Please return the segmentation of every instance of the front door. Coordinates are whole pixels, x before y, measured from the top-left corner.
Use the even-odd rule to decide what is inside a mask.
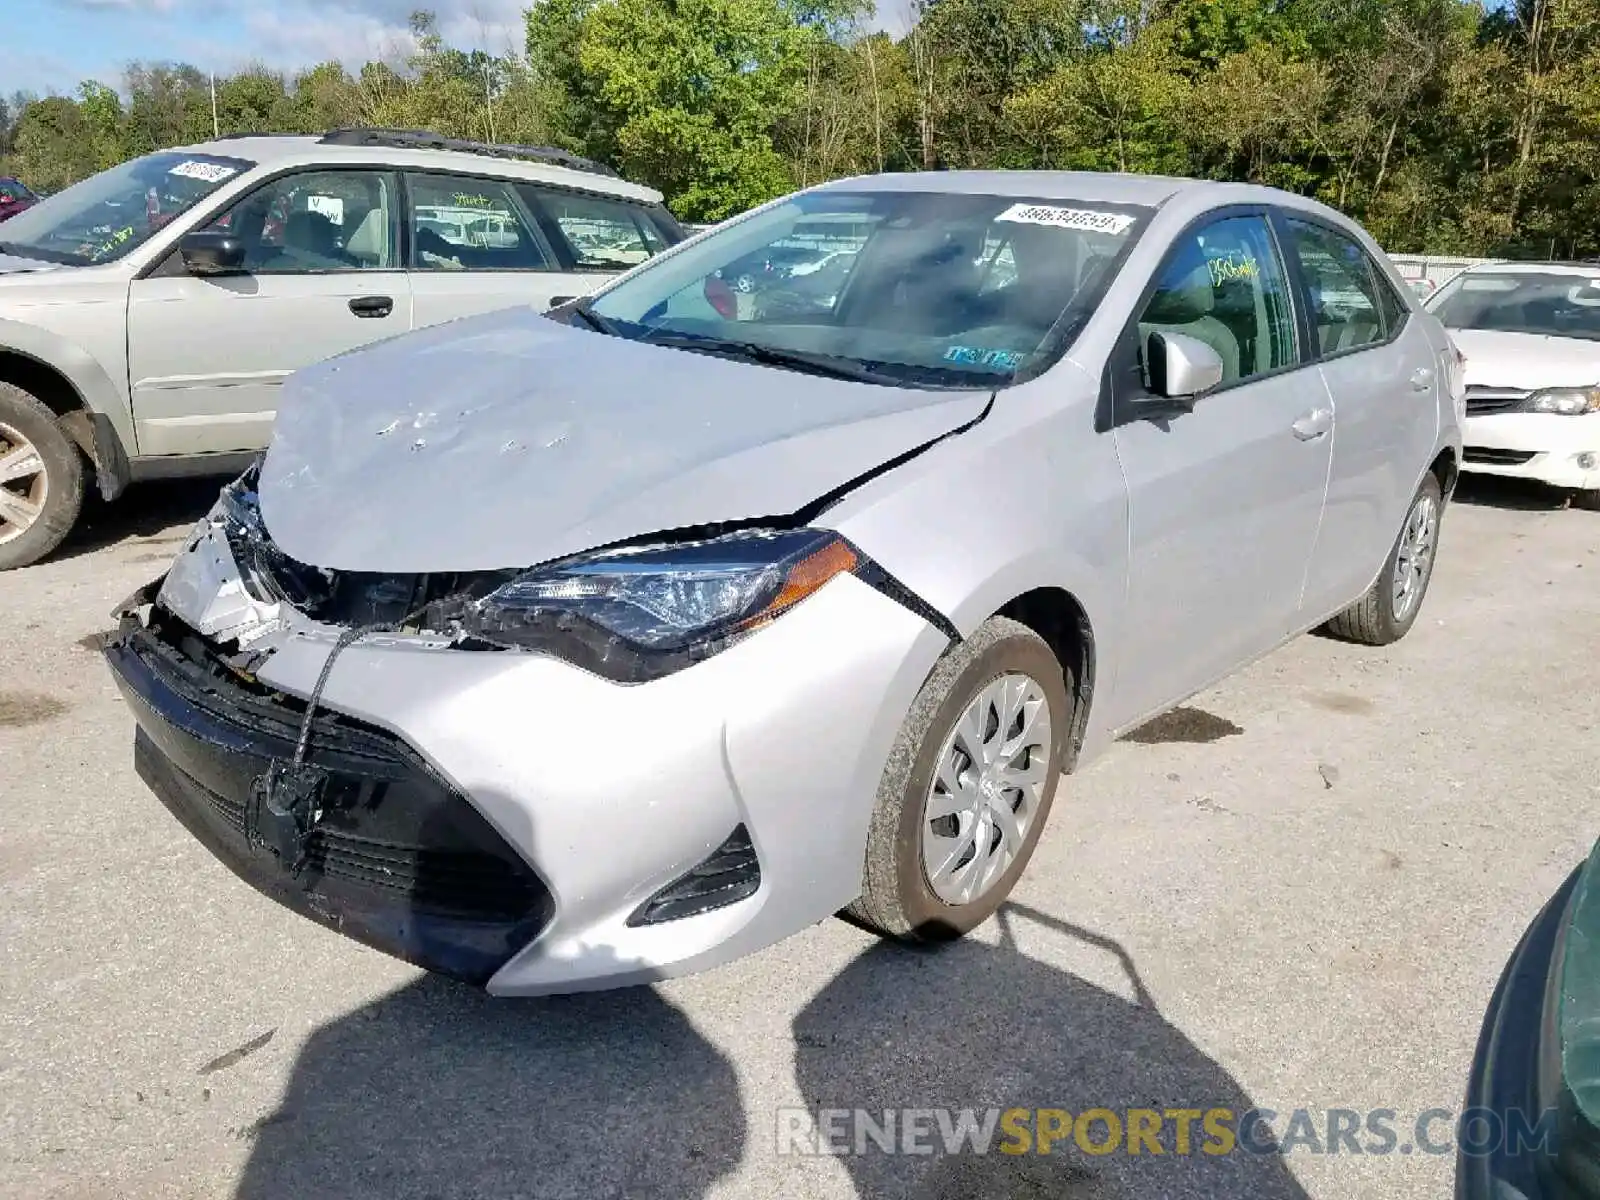
[[[1114,371],[1136,400],[1149,397],[1137,354],[1153,330],[1181,333],[1208,344],[1224,362],[1223,383],[1188,411],[1165,409],[1146,415],[1119,403],[1114,436],[1129,491],[1130,551],[1126,645],[1114,687],[1114,724],[1120,728],[1192,694],[1287,637],[1298,626],[1301,591],[1321,515],[1333,434],[1325,390],[1314,365],[1302,364],[1285,265],[1265,214],[1252,212],[1218,217],[1186,232],[1177,242]]]
[[[186,273],[177,252],[154,273],[132,284],[128,323],[129,375],[140,455],[165,455],[258,450],[268,443],[280,385],[294,370],[412,328],[410,286],[397,258],[398,207],[396,178],[382,171],[308,170],[271,180],[232,207],[209,227],[233,232],[247,243],[242,274],[202,278]]]

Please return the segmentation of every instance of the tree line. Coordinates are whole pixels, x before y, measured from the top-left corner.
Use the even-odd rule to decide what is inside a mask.
[[[0,170],[52,191],[128,157],[224,132],[324,130],[345,125],[396,125],[485,140],[554,144],[613,164],[626,176],[659,187],[684,220],[717,220],[797,187],[859,172],[980,167],[1117,170],[1257,181],[1315,196],[1361,219],[1390,251],[1577,258],[1600,253],[1600,0],[907,0],[908,33],[874,32],[870,0],[532,0],[524,48],[500,56],[448,46],[429,12],[414,13],[409,50],[351,70],[331,62],[290,75],[257,66],[214,81],[191,65],[131,64],[117,86],[86,80],[73,94],[0,100]]]

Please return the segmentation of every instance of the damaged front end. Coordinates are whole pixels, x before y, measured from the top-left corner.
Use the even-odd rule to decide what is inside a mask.
[[[480,985],[539,933],[554,911],[550,893],[532,867],[451,781],[394,733],[263,683],[255,673],[289,637],[322,637],[331,644],[322,684],[339,648],[388,618],[395,584],[368,587],[281,559],[251,512],[249,474],[226,490],[167,575],[128,598],[119,609],[120,629],[104,648],[112,673],[137,720],[135,767],[152,791],[207,849],[258,890],[300,913],[406,961]],[[342,611],[379,619],[341,632],[324,619]]]

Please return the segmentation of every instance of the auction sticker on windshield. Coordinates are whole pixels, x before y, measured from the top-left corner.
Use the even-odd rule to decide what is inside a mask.
[[[196,179],[208,183],[220,183],[237,173],[237,168],[221,164],[190,160],[181,163],[168,170],[170,175]]]
[[[1134,218],[1128,215],[1106,211],[1069,208],[1045,205],[1020,203],[999,214],[994,220],[1008,222],[1034,224],[1109,234],[1121,234],[1134,222]]]

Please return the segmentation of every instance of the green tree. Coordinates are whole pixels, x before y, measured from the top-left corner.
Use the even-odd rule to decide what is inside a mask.
[[[780,194],[793,185],[787,165],[773,146],[772,133],[781,115],[801,97],[809,35],[779,0],[612,0],[585,16],[580,41],[580,65],[598,82],[598,116],[613,132],[619,161],[627,173],[660,186],[680,214],[688,219],[717,220]]]

